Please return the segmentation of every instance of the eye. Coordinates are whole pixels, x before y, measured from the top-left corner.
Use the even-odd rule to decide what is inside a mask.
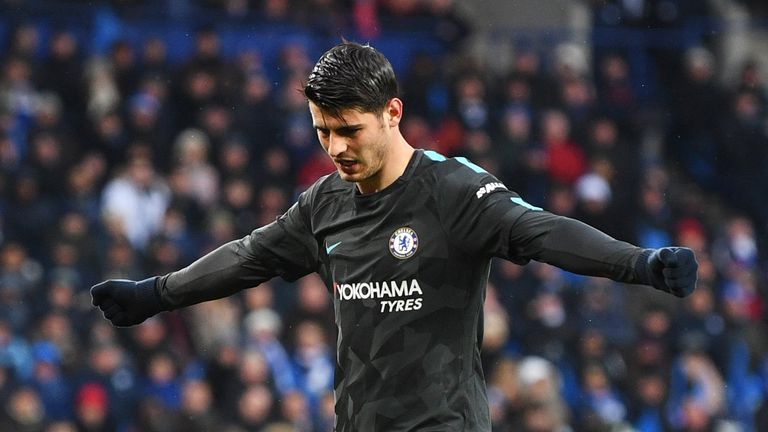
[[[327,129],[321,128],[317,128],[317,132],[319,136],[323,138],[327,138],[329,135],[329,130]]]
[[[340,128],[338,132],[340,136],[348,137],[352,137],[361,129],[359,128]]]

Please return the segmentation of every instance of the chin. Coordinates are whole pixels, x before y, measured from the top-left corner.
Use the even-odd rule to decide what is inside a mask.
[[[356,182],[359,180],[357,174],[347,174],[340,170],[337,170],[338,173],[341,179],[345,181],[352,182]]]

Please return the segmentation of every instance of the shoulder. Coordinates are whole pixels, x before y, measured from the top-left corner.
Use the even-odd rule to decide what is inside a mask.
[[[331,205],[338,205],[344,200],[352,196],[354,184],[341,179],[338,173],[334,172],[321,177],[300,194],[298,200],[298,206],[303,214],[308,220],[315,215],[321,210]]]
[[[482,195],[495,190],[507,188],[495,176],[489,173],[483,168],[464,157],[447,157],[430,150],[425,150],[424,157],[425,172],[430,172],[437,189],[443,193],[478,194]]]

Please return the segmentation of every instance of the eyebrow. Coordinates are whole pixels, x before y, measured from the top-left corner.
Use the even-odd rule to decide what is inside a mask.
[[[348,124],[350,125],[345,125],[335,128],[331,128],[318,125],[314,125],[314,128],[321,131],[327,131],[334,130],[340,133],[350,132],[361,129],[364,126],[361,124]]]

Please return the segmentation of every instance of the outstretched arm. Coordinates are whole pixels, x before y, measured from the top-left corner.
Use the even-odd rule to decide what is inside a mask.
[[[287,280],[295,280],[317,269],[317,244],[303,221],[298,203],[273,223],[254,231],[244,238],[227,243],[199,259],[187,267],[163,276],[156,276],[138,282],[125,280],[108,280],[94,286],[91,290],[94,305],[102,310],[105,317],[117,326],[128,326],[138,324],[158,313],[228,296],[247,288],[253,287],[276,276],[280,276]]]
[[[684,248],[645,249],[616,239],[578,220],[553,214],[527,203],[515,193],[509,190],[495,178],[478,167],[467,168],[466,164],[446,164],[446,173],[442,178],[436,198],[441,205],[442,223],[458,247],[471,254],[485,253],[523,264],[531,260],[545,262],[577,274],[605,277],[622,282],[648,285],[680,297],[688,295],[695,287],[698,266],[692,250]]]
[[[698,266],[693,252],[690,248],[670,247],[655,249],[644,249],[616,239],[578,220],[555,215],[534,209],[525,209],[516,219],[510,231],[510,242],[515,256],[524,259],[532,259],[551,264],[574,273],[592,276],[601,276],[628,283],[651,285],[655,288],[672,294],[679,297],[683,297],[691,293],[695,287]]]

